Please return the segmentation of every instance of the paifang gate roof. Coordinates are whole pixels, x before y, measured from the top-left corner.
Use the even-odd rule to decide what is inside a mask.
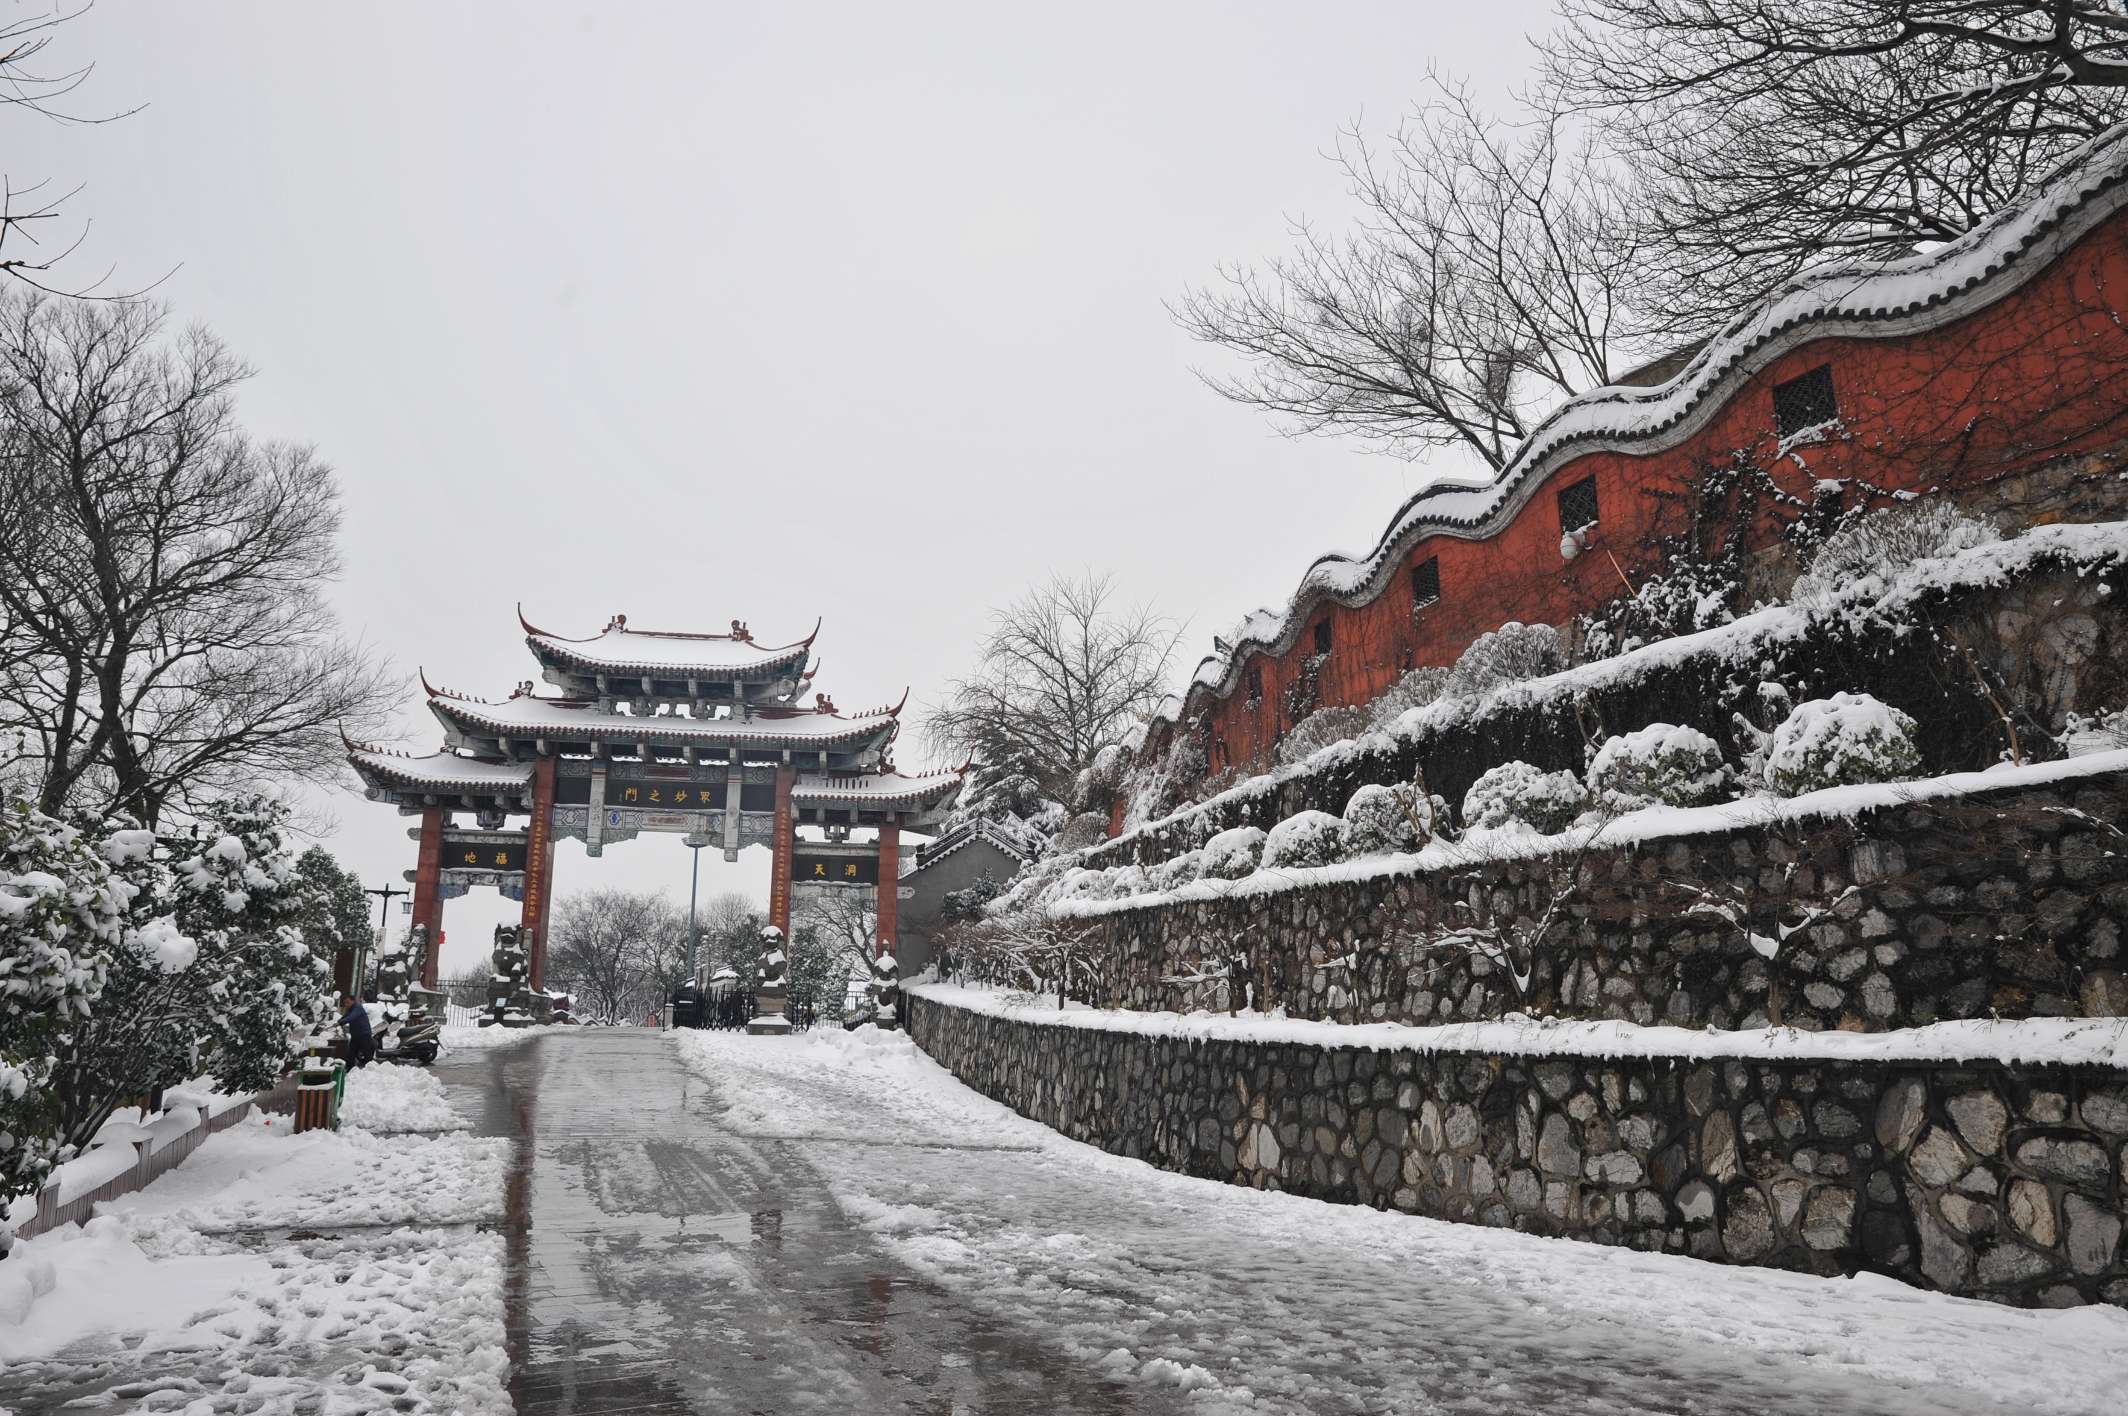
[[[435,793],[515,797],[529,793],[532,768],[530,762],[500,762],[483,760],[446,751],[418,756],[350,743],[347,758],[365,784],[373,788]]]
[[[734,621],[731,633],[720,635],[630,629],[624,616],[616,615],[603,632],[590,638],[572,639],[541,630],[527,622],[520,611],[519,618],[533,653],[542,664],[575,673],[647,675],[663,679],[770,679],[798,673],[805,665],[820,624],[801,641],[768,647],[754,642],[742,623]]]
[[[834,711],[794,710],[763,712],[750,717],[695,718],[664,714],[639,716],[599,711],[595,702],[523,694],[500,702],[489,702],[430,688],[429,706],[455,742],[471,739],[510,739],[570,742],[653,743],[767,748],[785,746],[808,750],[889,739],[898,729],[899,704],[846,717]]]
[[[944,802],[957,792],[963,778],[964,769],[910,776],[891,771],[858,775],[838,774],[800,774],[793,787],[793,801],[802,806],[839,807],[866,809],[928,807]]]

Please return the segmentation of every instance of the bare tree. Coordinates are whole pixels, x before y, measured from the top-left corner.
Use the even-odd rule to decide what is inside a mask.
[[[85,4],[70,12],[56,10],[0,24],[0,107],[67,125],[104,123],[128,115],[120,113],[92,116],[60,105],[86,82],[93,66],[46,68],[46,53],[59,27],[90,8]],[[62,206],[80,190],[55,191],[46,179],[19,185],[10,177],[0,177],[0,275],[42,291],[52,291],[48,281],[55,267],[78,249],[86,233],[86,222],[70,241],[48,228],[63,221]],[[101,280],[67,293],[79,298],[89,296]]]
[[[995,614],[971,674],[951,684],[944,704],[935,709],[926,727],[927,741],[942,754],[973,756],[993,771],[1026,775],[1049,800],[1064,801],[1075,778],[1103,749],[1115,745],[1158,704],[1181,629],[1146,607],[1119,604],[1112,577],[1090,573],[1075,579],[1059,575]]]
[[[550,980],[594,1014],[610,1018],[640,1016],[666,994],[664,974],[674,972],[673,957],[678,955],[677,971],[684,971],[686,924],[684,911],[660,893],[604,888],[566,896],[557,902],[549,969]]]
[[[1564,0],[1565,23],[1548,45],[1547,84],[1562,100],[1601,114],[1621,156],[1645,177],[1647,229],[1666,254],[1651,271],[1672,277],[1662,297],[1713,324],[1796,271],[1840,257],[1907,254],[1917,241],[1952,240],[2027,188],[2080,144],[2128,117],[2128,18],[2117,4],[2074,0]]]
[[[1621,355],[1660,343],[1678,332],[1657,308],[1630,302],[1645,237],[1624,178],[1575,136],[1558,112],[1539,112],[1517,127],[1482,113],[1465,86],[1433,76],[1426,96],[1380,152],[1355,127],[1341,134],[1334,157],[1363,213],[1356,231],[1340,238],[1302,222],[1295,225],[1296,251],[1260,270],[1229,266],[1214,286],[1186,295],[1170,312],[1185,331],[1249,360],[1253,371],[1239,376],[1203,375],[1225,397],[1281,415],[1296,433],[1348,433],[1407,456],[1457,447],[1498,469],[1550,405],[1622,373]]]
[[[1105,1000],[1109,954],[1103,929],[1090,921],[1053,918],[1039,909],[998,916],[989,916],[949,926],[940,932],[962,977],[1037,996],[1054,995],[1061,1010],[1070,997],[1097,1004]]]
[[[166,336],[163,312],[152,305],[56,303],[37,296],[0,296],[0,778],[25,789],[43,810],[121,810],[152,826],[170,803],[184,808],[262,779],[337,780],[342,770],[342,728],[368,732],[382,723],[395,683],[368,651],[343,639],[322,589],[337,573],[338,498],[332,471],[309,447],[254,443],[236,423],[232,392],[250,371],[206,331]]]
[[[812,929],[824,947],[859,971],[867,971],[876,945],[877,910],[872,891],[844,886],[807,886],[797,904],[794,929]]]

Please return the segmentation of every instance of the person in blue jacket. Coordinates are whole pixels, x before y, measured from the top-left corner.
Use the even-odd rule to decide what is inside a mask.
[[[348,1064],[352,1068],[360,1068],[375,1058],[375,1048],[370,1021],[364,1005],[350,995],[342,995],[341,1001],[344,1011],[339,1023],[348,1030],[349,1040]]]

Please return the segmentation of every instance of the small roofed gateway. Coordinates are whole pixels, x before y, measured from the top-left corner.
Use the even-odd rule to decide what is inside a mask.
[[[773,851],[769,921],[788,934],[794,878],[869,884],[897,877],[902,829],[933,834],[959,792],[963,771],[904,776],[892,761],[903,702],[847,713],[812,688],[814,632],[776,647],[760,644],[741,620],[721,634],[639,630],[618,614],[595,636],[571,639],[534,627],[519,614],[520,626],[550,694],[522,681],[505,699],[482,699],[420,681],[445,737],[437,751],[418,756],[349,741],[348,758],[372,799],[419,818],[411,907],[414,923],[440,938],[443,902],[480,885],[521,901],[533,993],[542,995],[555,839],[575,837],[592,856],[644,832],[680,833],[693,844],[721,845],[728,861],[753,844]],[[878,949],[893,952],[896,891],[879,891]],[[427,951],[423,983],[434,987],[440,950]]]

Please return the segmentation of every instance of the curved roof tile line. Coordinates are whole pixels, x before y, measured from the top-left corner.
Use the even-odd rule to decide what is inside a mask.
[[[779,646],[764,646],[750,639],[740,639],[729,633],[708,633],[636,629],[622,625],[617,632],[640,637],[678,640],[744,643],[763,654],[775,654],[811,647],[824,623],[824,617],[816,615],[816,625],[803,639]],[[559,635],[531,624],[524,615],[521,600],[516,607],[516,614],[521,628],[527,635],[561,644],[585,644],[594,643],[617,631],[613,625],[593,636],[575,637]]]
[[[2015,291],[2059,253],[2128,203],[2128,123],[2096,137],[2020,201],[2002,209],[1966,235],[1931,252],[1884,262],[1854,262],[1798,277],[1728,323],[1670,379],[1651,388],[1602,387],[1567,400],[1540,423],[1496,476],[1481,482],[1445,478],[1407,497],[1369,553],[1356,557],[1330,552],[1313,560],[1284,611],[1262,609],[1249,615],[1229,648],[1201,660],[1181,695],[1170,695],[1152,712],[1150,724],[1173,724],[1200,688],[1226,698],[1250,654],[1284,654],[1310,616],[1326,602],[1352,608],[1377,598],[1405,551],[1427,535],[1483,540],[1506,523],[1551,472],[1573,458],[1598,451],[1659,451],[1684,441],[1722,409],[1721,397],[1793,346],[1842,334],[1892,337],[1946,325]]]

